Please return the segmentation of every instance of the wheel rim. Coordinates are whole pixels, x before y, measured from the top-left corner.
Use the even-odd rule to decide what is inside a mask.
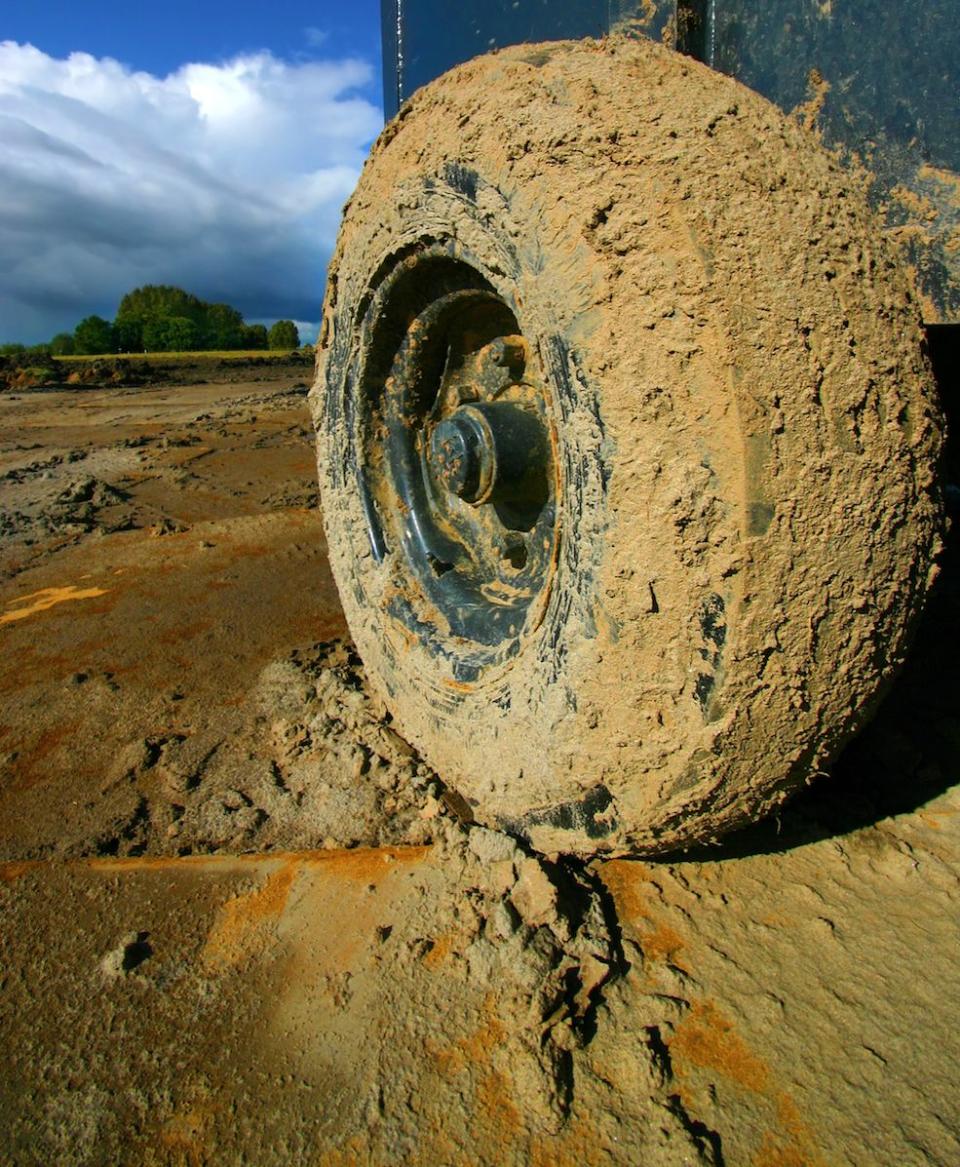
[[[385,603],[386,609],[435,654],[448,658],[457,681],[474,682],[485,667],[516,654],[525,636],[539,623],[554,567],[558,538],[557,460],[549,400],[532,346],[522,333],[514,311],[474,266],[439,246],[399,259],[389,270],[365,312],[360,375],[361,494],[364,499],[371,552],[378,561],[391,560],[395,570]]]

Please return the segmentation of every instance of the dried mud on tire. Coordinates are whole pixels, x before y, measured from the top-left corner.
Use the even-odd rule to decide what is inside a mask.
[[[312,401],[330,559],[356,645],[399,727],[483,822],[518,834],[546,853],[657,852],[709,840],[768,811],[829,764],[863,721],[903,657],[939,545],[940,517],[935,475],[940,425],[914,304],[852,178],[805,131],[743,86],[649,43],[612,41],[517,47],[464,65],[420,91],[381,136],[348,208],[330,273]],[[465,683],[455,667],[460,647],[429,611],[399,539],[375,555],[360,483],[375,455],[390,377],[372,378],[368,322],[378,290],[396,271],[427,261],[469,270],[509,306],[530,346],[551,401],[558,506],[556,571],[522,628]],[[393,616],[400,593],[411,617]]]

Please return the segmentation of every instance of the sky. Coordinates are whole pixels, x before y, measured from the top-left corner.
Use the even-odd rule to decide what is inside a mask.
[[[145,283],[173,283],[207,300],[230,302],[251,322],[295,319],[305,340],[315,336],[326,266],[336,235],[341,210],[382,121],[378,0],[281,0],[272,4],[247,0],[167,0],[161,5],[102,0],[5,0],[0,9],[0,342],[43,342],[93,313],[112,319],[123,293]]]

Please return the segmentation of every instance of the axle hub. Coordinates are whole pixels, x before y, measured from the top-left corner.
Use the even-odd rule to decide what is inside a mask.
[[[496,455],[495,438],[488,420],[477,407],[465,406],[460,408],[451,416],[440,421],[434,429],[430,439],[429,456],[430,467],[437,481],[454,494],[470,503],[480,503],[488,498],[493,488],[496,474]]]
[[[430,438],[427,458],[431,473],[439,484],[465,501],[477,505],[492,499],[512,499],[528,493],[532,485],[543,484],[546,443],[542,425],[534,414],[513,402],[476,402],[462,405],[435,425]]]

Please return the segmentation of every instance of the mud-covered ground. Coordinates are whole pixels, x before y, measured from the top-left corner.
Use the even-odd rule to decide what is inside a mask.
[[[614,1163],[656,1165],[954,1164],[960,1161],[960,971],[959,682],[955,666],[960,590],[951,550],[907,668],[868,729],[835,768],[781,815],[710,850],[657,862],[547,863],[511,839],[461,821],[462,804],[395,731],[350,646],[325,560],[302,370],[275,366],[267,380],[0,393],[0,1049],[0,1163]]]
[[[304,385],[286,368],[274,382],[6,395],[0,472],[4,495],[0,563],[6,598],[0,621],[7,647],[0,673],[4,704],[0,719],[0,839],[8,857],[163,854],[428,841],[439,790],[368,692],[358,662],[343,639],[344,626],[325,564]]]

